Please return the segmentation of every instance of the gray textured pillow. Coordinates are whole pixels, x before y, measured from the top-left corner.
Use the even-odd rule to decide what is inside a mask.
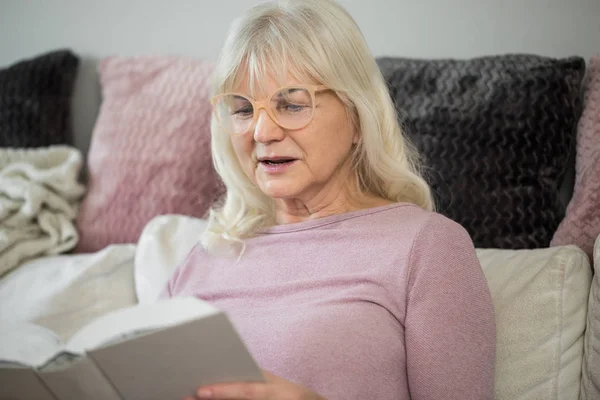
[[[574,144],[576,124],[580,114],[580,88],[585,68],[584,60],[578,57],[555,59],[532,55],[503,55],[461,60],[423,60],[396,58],[380,58],[378,62],[389,85],[391,95],[409,136],[419,149],[424,159],[428,180],[434,191],[439,211],[464,226],[472,237],[477,247],[514,249],[547,247],[564,214],[564,207],[559,198],[559,190]]]
[[[0,147],[42,147],[58,144],[72,144],[70,111],[72,92],[79,62],[78,57],[68,50],[59,50],[21,61],[6,68],[0,70]]]

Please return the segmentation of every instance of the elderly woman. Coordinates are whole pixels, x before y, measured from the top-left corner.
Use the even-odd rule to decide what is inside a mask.
[[[493,399],[495,354],[495,321],[490,294],[469,235],[462,227],[434,211],[429,187],[420,175],[416,155],[403,136],[384,80],[354,20],[334,0],[295,0],[263,4],[253,8],[233,25],[215,70],[212,131],[214,165],[228,189],[223,204],[211,211],[208,229],[182,265],[178,267],[165,290],[165,296],[197,296],[226,311],[265,374],[266,383],[235,382],[199,388],[197,398],[232,399],[376,399],[380,400]]]

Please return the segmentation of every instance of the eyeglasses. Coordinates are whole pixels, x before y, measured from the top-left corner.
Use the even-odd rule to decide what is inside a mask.
[[[232,134],[242,134],[247,132],[255,126],[261,108],[265,109],[271,119],[281,127],[288,130],[294,130],[301,129],[308,125],[312,120],[315,108],[315,93],[320,91],[329,90],[325,85],[292,85],[279,88],[265,100],[256,101],[247,96],[237,93],[227,93],[218,95],[212,98],[211,102],[216,120],[225,130]]]

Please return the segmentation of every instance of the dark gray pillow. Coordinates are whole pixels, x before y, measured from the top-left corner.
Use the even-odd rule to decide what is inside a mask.
[[[39,147],[57,144],[72,144],[70,107],[73,88],[79,61],[78,57],[68,50],[60,50],[38,56],[34,58],[24,60],[0,70],[0,147]]]
[[[426,169],[426,177],[433,189],[438,211],[464,226],[470,234],[477,247],[514,249],[547,247],[564,214],[564,207],[559,198],[559,188],[569,163],[570,155],[574,150],[575,128],[581,111],[580,88],[585,69],[585,61],[578,57],[555,59],[532,55],[502,55],[463,60],[424,60],[380,57],[377,61],[388,83],[391,95],[409,137],[421,152]]]

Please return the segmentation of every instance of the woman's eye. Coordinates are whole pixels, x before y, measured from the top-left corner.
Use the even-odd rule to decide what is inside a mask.
[[[287,103],[282,103],[278,105],[278,109],[283,110],[289,112],[298,112],[303,110],[307,107],[305,105],[290,103],[285,102]]]
[[[246,107],[243,107],[236,110],[235,111],[233,114],[235,115],[242,116],[251,116],[253,112],[253,108],[250,106]]]

